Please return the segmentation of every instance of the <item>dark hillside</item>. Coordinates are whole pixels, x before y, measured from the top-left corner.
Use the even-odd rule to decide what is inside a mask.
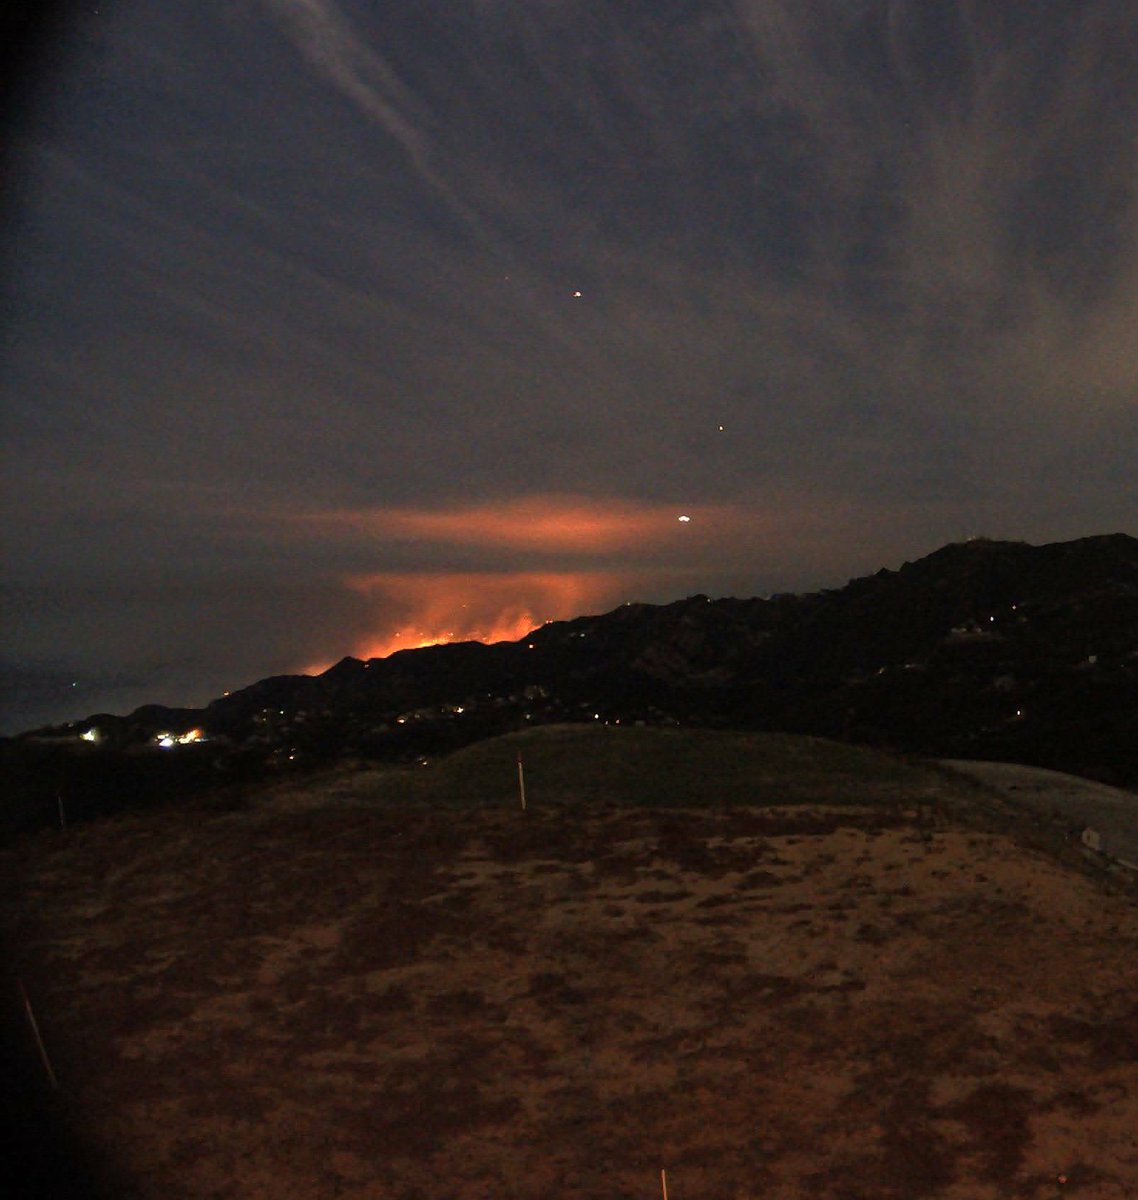
[[[147,706],[124,718],[103,716],[7,742],[10,811],[54,812],[56,790],[102,792],[83,778],[123,774],[122,793],[178,794],[270,769],[294,770],[347,757],[394,762],[437,757],[483,739],[528,726],[572,722],[783,730],[867,743],[917,754],[1010,760],[1070,771],[1122,786],[1138,786],[1138,539],[1117,534],[1043,546],[984,540],[949,545],[921,559],[819,593],[746,599],[694,596],[665,605],[627,604],[609,613],[547,624],[514,643],[461,643],[405,651],[366,662],[347,657],[321,675],[267,678],[194,710]],[[156,735],[196,728],[206,735],[203,744],[172,749],[170,764],[152,764]],[[98,737],[102,759],[87,754],[82,735]]]

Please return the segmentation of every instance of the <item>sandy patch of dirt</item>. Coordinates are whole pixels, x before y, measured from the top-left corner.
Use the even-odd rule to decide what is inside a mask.
[[[1000,833],[928,822],[895,808],[652,810],[592,806],[543,812],[332,809],[118,819],[35,840],[12,863],[9,927],[16,968],[33,998],[68,1108],[137,1198],[424,1200],[440,1197],[589,1199],[658,1196],[663,1166],[672,1200],[776,1196],[783,1200],[1052,1200],[1133,1200],[1138,1187],[1138,913],[1126,899]]]

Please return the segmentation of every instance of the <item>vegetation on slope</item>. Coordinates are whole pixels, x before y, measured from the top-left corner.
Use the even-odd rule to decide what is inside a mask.
[[[288,784],[273,791],[308,797],[313,804],[325,799],[472,807],[520,805],[518,758],[520,754],[528,807],[600,802],[618,806],[687,807],[814,803],[839,804],[889,801],[910,803],[943,780],[936,770],[880,752],[817,738],[785,734],[553,724],[477,743],[442,759],[407,768],[331,771],[302,785]]]

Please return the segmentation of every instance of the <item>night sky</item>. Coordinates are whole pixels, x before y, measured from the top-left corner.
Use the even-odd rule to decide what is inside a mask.
[[[260,678],[446,637],[514,638],[541,621],[696,593],[750,595],[833,586],[974,535],[1044,542],[1138,527],[1138,7],[1126,0],[96,0],[73,7],[13,121],[3,244],[4,730],[149,702],[197,703]]]

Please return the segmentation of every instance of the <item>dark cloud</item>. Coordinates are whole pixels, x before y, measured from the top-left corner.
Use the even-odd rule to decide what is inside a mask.
[[[28,610],[7,645],[13,662],[51,661],[158,680],[164,656],[188,664],[172,685],[200,693],[222,676],[314,662],[418,620],[407,580],[424,580],[420,616],[460,578],[507,606],[492,578],[534,579],[538,571],[594,580],[592,596],[561,585],[512,608],[599,604],[635,585],[648,600],[678,593],[819,586],[976,532],[1041,541],[1132,527],[1138,379],[1137,16],[1123,0],[1028,5],[950,0],[707,0],[703,3],[468,0],[379,7],[354,0],[267,0],[245,6],[137,2],[78,13],[34,122],[20,122],[21,205],[6,245],[4,354],[8,575],[14,587],[42,589],[58,619]],[[302,514],[512,512],[528,503],[642,515],[699,508],[731,514],[712,539],[585,563],[566,547],[436,537],[428,522],[412,540],[300,531]],[[400,580],[366,595],[345,580]]]

